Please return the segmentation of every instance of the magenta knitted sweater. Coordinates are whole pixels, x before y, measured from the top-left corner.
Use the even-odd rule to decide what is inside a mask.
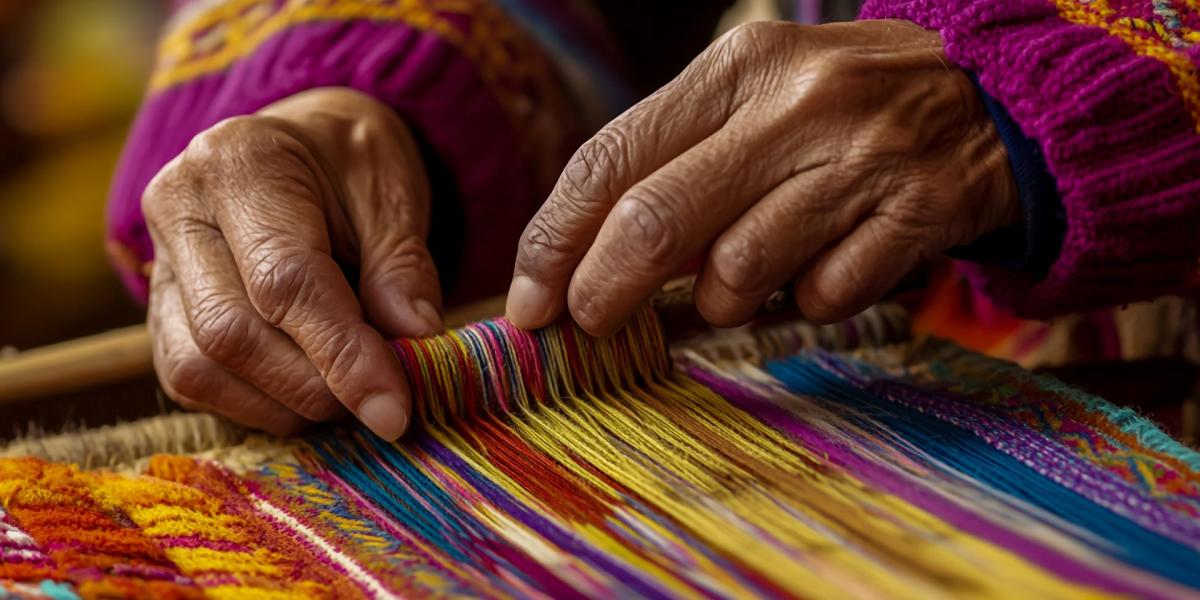
[[[974,283],[997,303],[1026,316],[1041,317],[1172,294],[1193,295],[1200,289],[1200,52],[1200,2],[1188,0],[867,0],[861,17],[906,19],[942,33],[950,61],[977,75],[984,90],[1006,107],[1025,134],[1041,146],[1049,171],[1055,177],[1067,218],[1062,253],[1040,281],[1026,273],[970,265],[967,270]]]

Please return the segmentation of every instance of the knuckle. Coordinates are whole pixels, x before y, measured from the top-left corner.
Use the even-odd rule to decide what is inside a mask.
[[[582,207],[598,201],[608,189],[595,190],[596,185],[613,179],[612,175],[629,165],[630,148],[627,136],[617,126],[611,125],[604,128],[578,150],[566,166],[559,181],[560,192],[568,201]]]
[[[872,226],[873,241],[877,244],[892,245],[911,248],[915,247],[923,251],[930,247],[938,246],[951,232],[955,228],[947,226],[946,211],[941,207],[945,205],[944,194],[938,190],[930,189],[926,191],[909,190],[898,195],[881,210],[880,218]]]
[[[329,391],[323,380],[315,376],[302,385],[300,389],[292,396],[295,400],[288,404],[296,413],[312,421],[326,421],[338,417],[342,412],[342,407]]]
[[[192,354],[169,357],[164,363],[161,376],[164,384],[164,389],[173,400],[187,408],[191,408],[188,404],[196,404],[189,398],[201,398],[206,396],[212,381],[218,374],[212,362],[200,355]]]
[[[234,150],[240,151],[252,148],[255,144],[250,143],[270,128],[271,119],[253,115],[240,115],[224,119],[193,137],[183,154],[186,159],[204,164],[225,160],[232,155]]]
[[[673,259],[681,252],[683,244],[682,234],[679,230],[678,219],[672,218],[668,204],[662,200],[664,196],[652,187],[644,185],[634,189],[619,202],[614,210],[615,222],[628,247],[629,255],[639,257],[641,261],[656,265]]]
[[[305,168],[302,157],[310,154],[294,132],[279,118],[257,115],[246,115],[227,118],[193,137],[179,158],[181,165],[186,166],[186,172],[208,183],[208,187],[224,190],[243,183],[255,183],[263,179],[288,181],[291,173]],[[205,194],[206,198],[217,200],[237,195],[227,193]]]
[[[569,240],[562,230],[549,215],[540,214],[527,227],[523,235],[520,256],[520,264],[525,271],[535,275],[544,270],[555,266],[566,259],[569,254]]]
[[[754,21],[741,24],[733,28],[719,39],[719,43],[735,57],[742,57],[755,54],[762,51],[767,44],[778,35],[786,26],[780,23],[768,21]]]
[[[797,300],[806,318],[820,322],[830,322],[840,319],[855,300],[856,291],[858,287],[854,274],[838,273],[837,277],[822,277],[817,279],[806,289],[804,294],[798,295]],[[840,277],[848,274],[850,278]]]
[[[275,120],[259,116],[250,115],[230,117],[195,135],[183,151],[163,167],[147,185],[141,199],[144,217],[151,222],[159,222],[176,213],[190,201],[218,200],[226,195],[211,193],[213,188],[219,186],[244,165],[263,163],[264,153],[271,152],[282,136],[270,135],[278,128],[273,125]]]
[[[148,183],[141,197],[141,206],[144,218],[151,224],[161,223],[185,205],[187,201],[202,194],[205,183],[200,171],[196,170],[193,165],[185,161],[181,155],[166,164]]]
[[[249,310],[235,303],[226,301],[214,295],[197,303],[190,316],[193,339],[202,354],[215,362],[237,369],[246,362],[257,342],[254,338],[254,317]]]
[[[247,279],[247,292],[271,326],[280,327],[294,312],[294,307],[306,305],[317,292],[312,271],[313,250],[294,250],[278,251],[265,247],[256,249],[260,255],[250,268]]]
[[[726,289],[738,295],[747,296],[762,292],[767,283],[767,275],[770,271],[773,260],[762,240],[763,236],[751,234],[739,234],[719,242],[713,251],[713,268],[716,276]]]

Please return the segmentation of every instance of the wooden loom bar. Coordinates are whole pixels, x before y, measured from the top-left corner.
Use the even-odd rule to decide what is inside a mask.
[[[34,349],[0,360],[0,404],[7,404],[132,379],[149,374],[153,371],[151,339],[145,325],[139,324],[91,336]]]
[[[95,335],[28,350],[0,360],[0,405],[22,402],[44,397],[87,389],[149,376],[153,373],[151,336],[143,323]],[[444,321],[447,328],[457,328],[473,322],[503,314],[505,297],[501,295],[451,309],[446,312]],[[694,276],[685,276],[669,281],[654,299],[654,304],[661,309],[690,307]]]
[[[16,403],[150,376],[153,372],[151,337],[145,325],[140,324],[22,352],[6,358],[0,358],[0,405]],[[504,297],[495,297],[447,311],[445,320],[446,326],[452,328],[500,314],[504,308]]]

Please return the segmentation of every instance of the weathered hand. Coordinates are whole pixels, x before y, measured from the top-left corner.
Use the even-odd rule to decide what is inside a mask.
[[[607,125],[575,153],[550,196],[523,234],[507,305],[507,314],[519,327],[540,327],[568,308],[582,328],[598,336],[612,333],[660,286],[694,258],[705,257],[696,288],[696,307],[709,322],[726,327],[747,321],[770,294],[793,280],[798,305],[808,318],[825,321],[848,317],[880,298],[921,260],[1019,219],[1020,207],[1003,145],[966,75],[945,63],[940,36],[907,22],[881,21],[809,27],[778,22],[744,25],[716,41],[673,81]]]
[[[420,156],[407,128],[385,105],[349,89],[325,89],[303,93],[273,104],[255,115],[228,119],[201,134],[149,184],[142,206],[157,254],[152,272],[149,323],[155,342],[154,364],[165,392],[184,406],[208,409],[250,426],[278,433],[292,433],[310,422],[330,419],[350,411],[383,438],[397,438],[407,426],[411,399],[399,362],[383,336],[416,336],[439,331],[441,296],[436,271],[425,244],[429,218],[429,190]],[[359,269],[358,296],[343,272],[343,266]]]

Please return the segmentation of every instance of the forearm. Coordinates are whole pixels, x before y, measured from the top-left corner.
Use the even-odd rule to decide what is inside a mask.
[[[1143,17],[1155,14],[1148,1],[1119,3],[1103,15],[1093,5],[1067,0],[1056,3],[1045,0],[954,0],[934,3],[905,0],[872,0],[864,8],[863,17],[908,19],[943,34],[949,59],[978,77],[982,88],[1006,108],[1025,135],[1040,145],[1048,170],[1056,182],[1064,219],[1063,243],[1057,257],[1046,272],[972,266],[972,279],[998,302],[1029,316],[1042,316],[1170,294],[1194,293],[1200,238],[1200,100],[1195,32],[1190,32],[1200,15],[1182,13],[1174,23],[1161,14],[1148,23]]]

